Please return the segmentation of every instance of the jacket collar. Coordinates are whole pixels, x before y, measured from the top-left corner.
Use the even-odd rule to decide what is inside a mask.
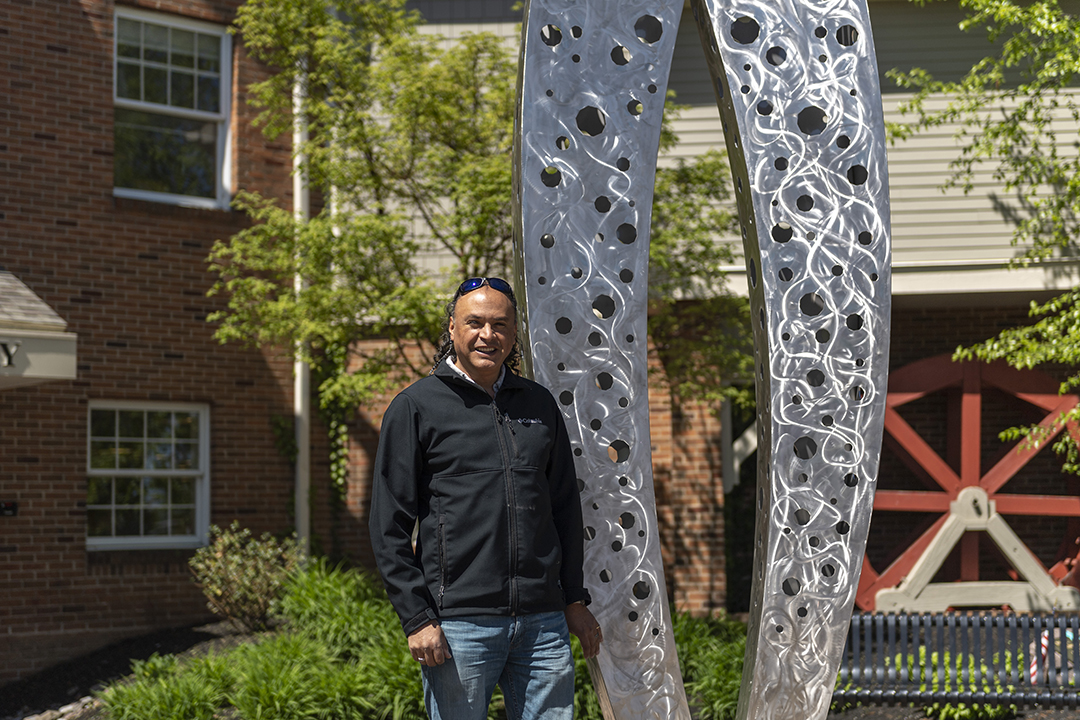
[[[471,387],[486,393],[480,386],[463,378],[452,368],[447,364],[451,362],[449,356],[439,364],[435,370],[434,375],[446,381],[454,382],[460,384]],[[505,371],[502,384],[499,390],[500,393],[505,390],[516,390],[525,387],[525,382],[514,372],[508,367],[504,365]]]

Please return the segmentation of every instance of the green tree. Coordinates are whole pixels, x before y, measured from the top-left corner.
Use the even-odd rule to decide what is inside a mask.
[[[960,25],[961,30],[985,32],[995,52],[975,63],[959,82],[939,82],[923,69],[889,73],[900,86],[915,90],[915,97],[903,108],[917,116],[912,124],[892,128],[898,138],[932,127],[955,125],[960,151],[946,185],[971,192],[976,171],[987,167],[1006,192],[1018,197],[1025,211],[1014,232],[1013,243],[1024,250],[1016,264],[1024,266],[1057,256],[1075,255],[1080,231],[1080,162],[1075,139],[1080,119],[1076,82],[1080,68],[1080,17],[1054,0],[959,0],[967,15]],[[1076,366],[1080,360],[1080,289],[1074,288],[1049,302],[1030,304],[1031,325],[1007,330],[981,344],[956,350],[956,359],[1004,360],[1020,369],[1049,363]],[[1080,472],[1076,445],[1065,432],[1054,448],[1066,455],[1066,470]],[[1031,426],[1005,431],[1003,439],[1025,438],[1032,443],[1045,442],[1045,432]],[[1080,373],[1072,372],[1061,385],[1062,394],[1080,385]],[[928,99],[943,95],[950,98],[943,110],[928,110]],[[1080,413],[1072,411],[1071,418],[1080,420]]]
[[[251,216],[253,225],[214,246],[209,262],[218,279],[211,292],[225,295],[228,307],[212,316],[219,340],[295,349],[316,371],[322,409],[337,417],[399,382],[428,372],[423,358],[440,333],[441,307],[462,278],[506,273],[512,265],[511,168],[516,60],[503,41],[490,34],[467,34],[450,45],[422,31],[420,17],[404,9],[404,0],[249,0],[238,11],[237,26],[249,53],[271,67],[272,75],[248,89],[270,139],[293,129],[293,85],[303,87],[302,117],[310,135],[301,150],[312,187],[322,199],[321,209],[302,223],[273,198],[240,192],[235,204]],[[652,244],[653,335],[663,354],[675,358],[676,388],[700,395],[722,393],[721,378],[738,372],[749,331],[744,312],[723,294],[721,266],[733,260],[729,247],[714,240],[720,234],[733,232],[734,216],[720,204],[729,199],[727,162],[716,152],[658,173]],[[720,337],[711,312],[721,312],[736,340]],[[297,275],[305,280],[303,288],[293,288]],[[668,128],[663,142],[676,142]]]

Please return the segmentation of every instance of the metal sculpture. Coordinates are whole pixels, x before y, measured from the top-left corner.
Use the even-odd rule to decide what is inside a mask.
[[[883,125],[868,15],[862,0],[842,0],[826,6],[699,2],[693,5],[717,92],[736,186],[754,315],[759,419],[758,516],[752,613],[738,717],[816,718],[827,711],[855,591],[869,522],[884,411],[890,283],[887,179]],[[606,638],[593,674],[608,718],[689,718],[670,626],[656,524],[648,434],[646,320],[649,221],[663,101],[682,2],[532,0],[526,5],[514,153],[518,280],[525,308],[526,371],[550,388],[563,406],[577,459],[586,529],[586,576]]]

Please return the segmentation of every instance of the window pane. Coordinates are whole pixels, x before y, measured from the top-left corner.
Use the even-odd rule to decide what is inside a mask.
[[[172,517],[172,524],[171,533],[174,535],[193,535],[195,532],[195,513],[194,509],[174,509],[171,511]]]
[[[177,412],[174,416],[175,420],[175,437],[179,439],[197,439],[198,433],[198,414]]]
[[[210,112],[219,112],[220,106],[220,81],[218,77],[214,76],[210,76],[200,75],[198,82],[198,109]]]
[[[117,66],[117,84],[116,91],[118,97],[139,100],[141,99],[140,65],[121,62]]]
[[[144,52],[143,56],[144,60],[161,63],[163,64],[168,62],[168,36],[169,30],[167,27],[146,23],[144,26],[144,33],[143,37],[144,47]]]
[[[112,505],[112,478],[92,477],[88,479],[87,505]]]
[[[184,443],[178,442],[175,446],[175,469],[196,469],[198,466],[198,443]]]
[[[170,105],[175,107],[194,108],[195,101],[194,94],[194,76],[190,73],[175,71],[170,71],[171,86]]]
[[[147,457],[147,469],[170,469],[172,466],[172,443],[154,443],[149,445],[149,453]]]
[[[102,468],[112,469],[117,467],[117,461],[115,441],[92,441],[90,453],[90,467],[95,469]]]
[[[216,36],[198,34],[198,69],[213,72],[220,73],[221,69],[220,55],[221,51],[221,40]]]
[[[144,444],[141,442],[120,442],[118,449],[118,467],[129,469],[139,469],[144,467]]]
[[[91,436],[100,437],[112,438],[116,436],[116,410],[107,410],[95,409],[91,411]]]
[[[144,535],[169,535],[169,511],[166,509],[156,509],[154,510],[145,510],[143,515],[144,527]]]
[[[193,68],[194,66],[195,35],[193,32],[173,29],[171,33],[171,51],[170,64],[174,66]]]
[[[132,20],[121,18],[118,23],[117,52],[120,57],[125,57],[138,59],[140,55],[141,35],[141,23]]]
[[[141,534],[140,529],[140,517],[141,511],[137,509],[118,509],[115,511],[116,525],[116,536],[138,536]]]
[[[167,89],[168,73],[165,69],[146,66],[144,69],[144,94],[143,99],[147,102],[162,104],[167,104],[168,100],[167,95]]]
[[[144,412],[140,410],[136,411],[125,411],[119,411],[119,436],[125,438],[138,438],[140,439],[144,437]]]
[[[173,505],[195,504],[195,479],[186,479],[174,478],[172,481],[172,494],[171,501]]]
[[[115,479],[115,505],[140,505],[140,492],[141,478],[120,477]]]
[[[112,511],[109,509],[93,509],[87,511],[87,534],[91,537],[108,537],[112,535]]]
[[[114,182],[117,187],[210,198],[217,196],[217,124],[172,117],[152,113],[115,108],[115,149]]]
[[[169,482],[167,478],[149,478],[143,478],[143,501],[145,505],[168,505],[168,486]]]
[[[171,431],[172,425],[171,421],[172,415],[170,412],[156,412],[152,411],[147,413],[147,437],[152,438],[171,438]]]

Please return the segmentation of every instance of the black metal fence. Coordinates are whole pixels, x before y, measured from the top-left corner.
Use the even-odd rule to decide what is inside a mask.
[[[1033,705],[1077,707],[1080,703],[1080,641],[1080,615],[948,614],[878,614],[854,613],[833,701],[843,703],[884,704],[976,703],[998,705]]]

